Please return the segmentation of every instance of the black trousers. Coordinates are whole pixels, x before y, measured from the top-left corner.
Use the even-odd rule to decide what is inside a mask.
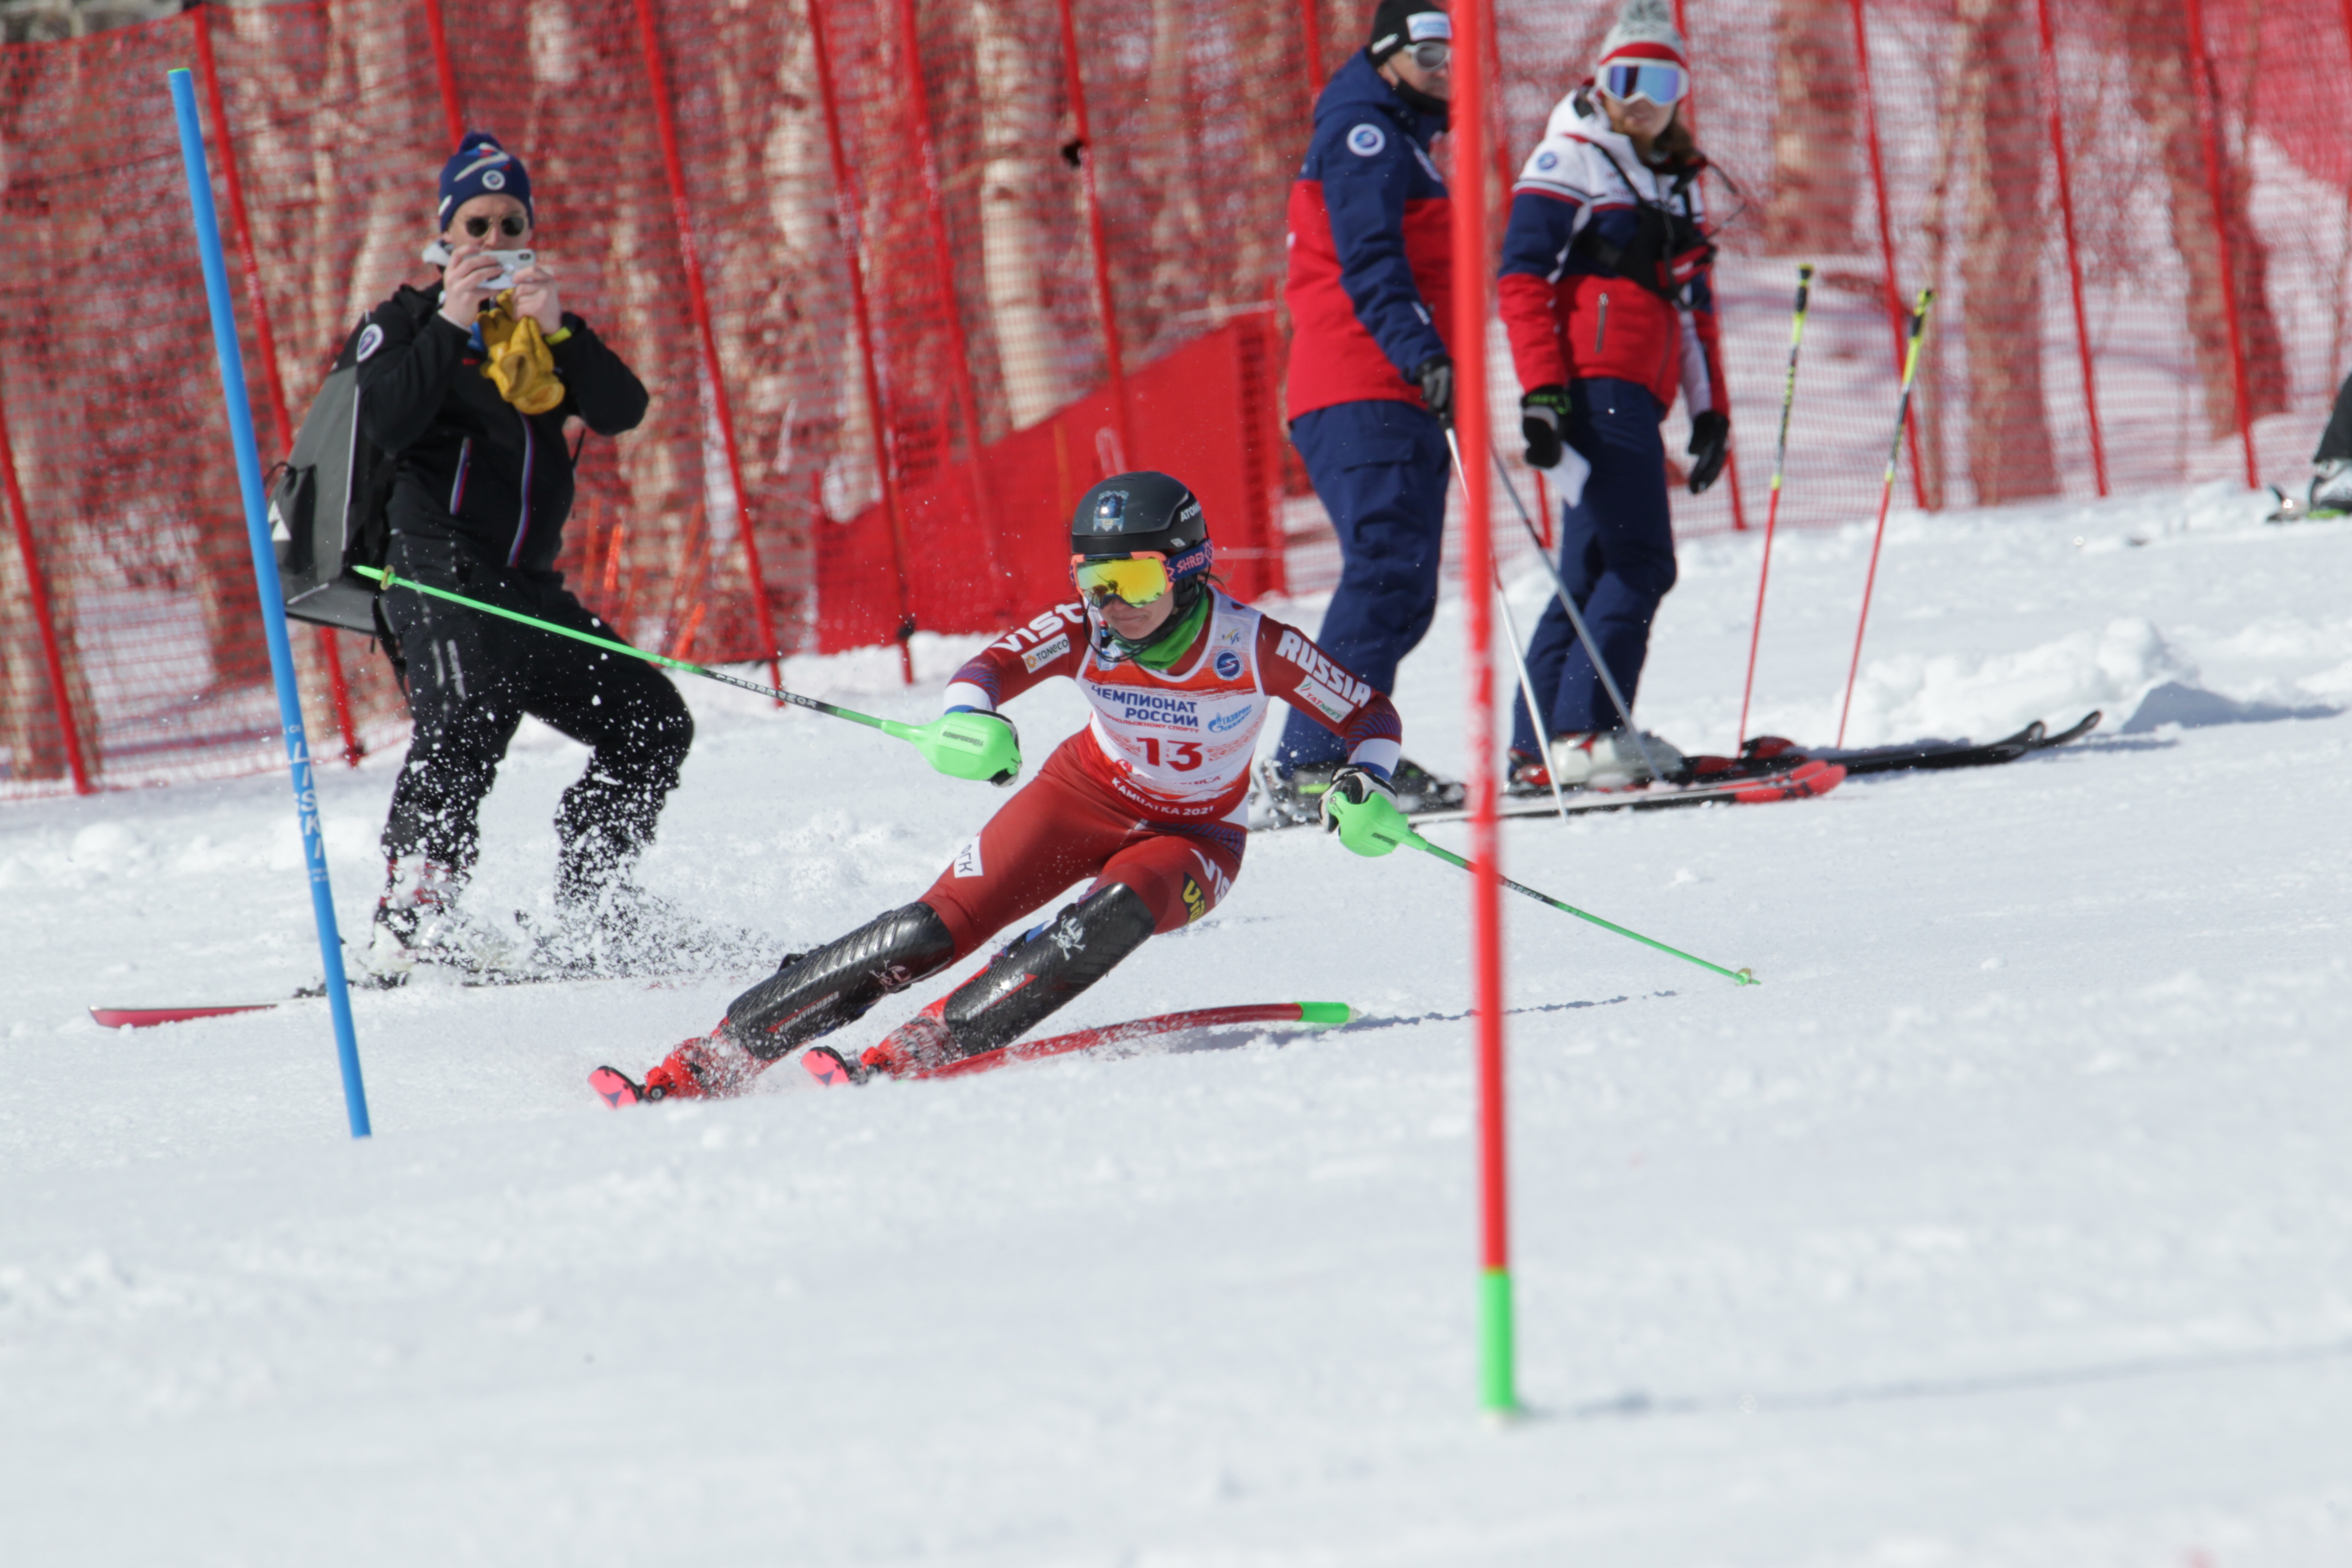
[[[2314,458],[2315,463],[2334,459],[2352,459],[2352,377],[2347,377],[2336,394],[2330,416]]]
[[[422,856],[464,872],[478,852],[478,811],[512,737],[526,713],[593,749],[586,769],[563,795],[556,823],[561,851],[557,885],[559,899],[591,899],[651,841],[665,797],[675,787],[694,731],[690,714],[673,683],[655,666],[429,595],[398,588],[384,595],[383,609],[404,660],[414,736],[394,794],[382,844],[388,857]],[[560,573],[521,573],[493,565],[450,542],[394,536],[390,562],[394,574],[613,640],[622,639],[563,589]]]

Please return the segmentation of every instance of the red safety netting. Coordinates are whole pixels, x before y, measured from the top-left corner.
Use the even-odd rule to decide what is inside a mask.
[[[9,219],[0,362],[11,540],[0,561],[0,790],[131,782],[268,765],[275,721],[163,72],[196,68],[266,462],[276,458],[350,323],[402,279],[422,280],[435,174],[458,126],[492,129],[527,159],[567,304],[598,325],[656,393],[644,429],[588,445],[562,567],[587,600],[645,647],[708,660],[992,628],[1061,587],[1063,518],[1093,479],[1126,465],[1175,468],[1212,503],[1227,575],[1243,594],[1327,587],[1337,571],[1328,527],[1278,430],[1284,203],[1321,82],[1363,39],[1362,1],[849,0],[746,7],[730,0],[317,0],[197,12],[79,40],[0,49],[0,158]],[[1818,265],[1781,524],[1845,524],[1874,507],[1895,403],[1901,309],[1924,286],[1938,291],[1898,500],[1941,506],[2300,471],[2342,366],[2352,225],[2347,0],[1685,0],[1725,254],[1717,268],[1739,454],[1731,479],[1675,508],[1682,535],[1761,524],[1797,262]],[[1483,184],[1496,207],[1557,99],[1583,77],[1616,5],[1498,0],[1500,154]],[[396,744],[403,711],[383,659],[359,640],[301,630],[295,638],[317,746]],[[1488,345],[1500,429],[1514,428],[1517,387],[1497,338]]]

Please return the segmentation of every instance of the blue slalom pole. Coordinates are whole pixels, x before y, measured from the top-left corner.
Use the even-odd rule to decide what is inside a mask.
[[[176,118],[271,666],[290,768],[351,1131],[354,1138],[369,1137],[371,1131],[340,938],[320,822],[315,785],[272,542],[247,388],[191,74],[181,68],[170,71],[168,79]]]

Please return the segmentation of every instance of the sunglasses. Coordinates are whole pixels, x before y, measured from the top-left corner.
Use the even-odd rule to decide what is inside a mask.
[[[496,221],[496,227],[507,238],[518,238],[530,230],[530,225],[529,219],[518,215],[509,214]],[[487,236],[493,226],[493,220],[478,216],[464,219],[463,227],[468,237],[478,239]]]
[[[1447,41],[1431,40],[1415,44],[1402,51],[1412,58],[1418,68],[1424,71],[1433,72],[1446,68],[1450,63],[1451,46]]]
[[[1099,607],[1115,599],[1136,608],[1150,605],[1168,593],[1171,584],[1164,553],[1141,552],[1122,557],[1093,558],[1076,554],[1070,559],[1073,581],[1088,604]]]
[[[1669,107],[1680,101],[1688,89],[1688,74],[1677,66],[1652,62],[1607,65],[1602,70],[1601,89],[1622,103],[1643,97],[1663,107]]]

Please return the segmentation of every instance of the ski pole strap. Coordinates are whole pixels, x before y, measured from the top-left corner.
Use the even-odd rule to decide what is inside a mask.
[[[1504,887],[1528,898],[1732,980],[1736,984],[1749,985],[1760,984],[1749,969],[1731,970],[1673,947],[1545,894],[1504,876],[1497,879]],[[1402,842],[1468,872],[1476,869],[1472,862],[1428,842],[1416,831],[1409,831]]]
[[[894,732],[889,721],[677,658],[670,658],[431,585],[398,576],[387,570],[355,564],[351,570],[389,589],[397,587],[437,598],[653,664],[689,673],[887,732]]]

